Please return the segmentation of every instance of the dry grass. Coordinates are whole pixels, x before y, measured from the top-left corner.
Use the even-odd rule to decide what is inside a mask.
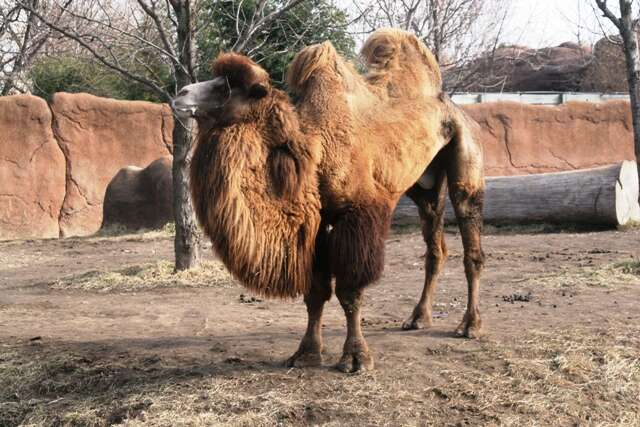
[[[539,331],[520,341],[513,347],[488,342],[485,352],[475,356],[475,363],[489,363],[491,357],[497,365],[495,371],[482,371],[472,375],[463,372],[449,371],[443,373],[449,382],[443,393],[449,397],[495,418],[503,425],[640,425],[640,347],[639,328],[620,325],[607,331],[591,332],[584,330],[573,330],[562,333]]]
[[[627,224],[616,227],[621,231],[625,231],[636,230],[640,229],[640,222],[638,221],[630,220]]]
[[[527,235],[586,232],[608,230],[610,227],[564,223],[555,224],[551,223],[540,223],[535,222],[526,224],[484,224],[483,229],[483,235]],[[398,235],[410,234],[420,232],[421,226],[417,218],[403,218],[396,220],[392,223],[392,233]],[[457,224],[448,222],[445,226],[445,232],[448,234],[458,234],[459,230]],[[640,224],[633,225],[629,224],[618,228],[621,232],[639,228]]]
[[[133,231],[123,226],[118,225],[114,225],[102,228],[98,232],[91,236],[70,238],[72,239],[88,241],[103,241],[107,240],[112,242],[123,241],[145,241],[171,237],[175,235],[175,224],[170,222],[160,229],[156,229],[152,230],[144,229]]]
[[[363,375],[344,375],[324,370],[287,370],[276,365],[231,358],[173,359],[115,351],[97,356],[89,349],[35,348],[29,345],[3,348],[0,363],[0,425],[56,425],[99,426],[122,423],[131,426],[184,426],[360,425],[578,425],[621,426],[640,425],[640,326],[619,324],[606,329],[578,329],[529,333],[524,339],[483,342],[479,345],[464,342],[427,352],[419,364],[391,361],[380,371]]]
[[[634,259],[634,260],[618,262],[619,263],[614,264],[614,268],[618,270],[624,274],[633,276],[640,277],[640,260]]]
[[[161,261],[154,263],[130,266],[117,271],[91,271],[76,275],[69,276],[49,284],[53,289],[76,290],[99,292],[133,292],[172,287],[214,287],[229,286],[234,280],[220,261],[205,261],[200,268],[174,273],[174,263],[167,261]]]
[[[630,261],[623,261],[608,265],[583,267],[577,270],[574,268],[551,274],[538,276],[528,279],[529,285],[545,286],[551,288],[565,288],[588,287],[608,288],[632,285],[640,285],[640,261],[636,260]]]

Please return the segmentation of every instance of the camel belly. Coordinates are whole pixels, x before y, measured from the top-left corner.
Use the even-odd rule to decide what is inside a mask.
[[[418,179],[417,183],[420,187],[426,190],[429,190],[434,188],[436,183],[436,178],[435,174],[431,171],[428,170]]]
[[[404,145],[395,159],[388,156],[381,155],[379,160],[375,166],[374,173],[374,177],[379,184],[392,194],[397,195],[403,194],[415,184],[427,190],[434,188],[436,184],[436,174],[428,168],[431,163],[439,151],[443,148],[444,144],[442,140],[434,138],[429,142],[421,143],[409,142]]]

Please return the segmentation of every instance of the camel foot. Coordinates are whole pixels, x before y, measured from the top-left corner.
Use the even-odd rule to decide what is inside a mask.
[[[351,350],[345,350],[339,362],[335,367],[340,371],[346,373],[357,373],[371,371],[374,369],[374,361],[365,344],[365,347],[355,347]]]
[[[455,331],[455,335],[458,337],[463,337],[471,339],[475,339],[480,338],[485,335],[484,329],[482,327],[482,322],[479,316],[471,316],[466,312],[462,321],[458,326]]]
[[[416,307],[411,315],[403,322],[402,327],[403,330],[414,330],[430,328],[432,325],[432,317],[431,313],[422,310]]]
[[[322,365],[323,359],[322,355],[320,351],[312,351],[304,349],[298,349],[285,363],[286,367],[291,368],[317,367]]]

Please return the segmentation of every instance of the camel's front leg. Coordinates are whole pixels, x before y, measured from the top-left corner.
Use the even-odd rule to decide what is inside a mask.
[[[322,339],[322,315],[324,306],[331,296],[331,276],[325,273],[315,273],[311,289],[304,299],[307,308],[308,316],[308,323],[306,332],[302,339],[298,349],[286,362],[287,367],[295,367],[318,366],[322,365],[322,352],[323,348]]]
[[[336,285],[336,294],[345,313],[347,324],[347,335],[343,350],[343,354],[337,366],[340,371],[349,373],[350,372],[368,371],[374,369],[374,361],[370,354],[369,349],[361,330],[361,308],[363,289],[354,289],[337,282]]]

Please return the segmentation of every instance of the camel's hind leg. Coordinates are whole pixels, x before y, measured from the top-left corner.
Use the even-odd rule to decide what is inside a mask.
[[[439,162],[434,162],[428,169],[426,173],[428,179],[426,183],[417,183],[406,193],[417,205],[421,221],[423,237],[427,247],[425,258],[425,281],[421,296],[411,315],[405,320],[402,326],[404,330],[428,328],[432,325],[432,308],[437,279],[441,271],[447,256],[447,252],[444,239],[444,211],[446,192],[446,171],[439,166]]]
[[[479,297],[480,275],[484,265],[484,254],[481,247],[482,217],[484,186],[481,151],[476,142],[471,139],[462,139],[454,142],[450,154],[447,173],[450,197],[455,213],[461,234],[464,251],[464,265],[466,278],[468,286],[468,298],[466,311],[462,321],[456,329],[456,335],[471,338],[478,338],[484,334],[479,307]]]

